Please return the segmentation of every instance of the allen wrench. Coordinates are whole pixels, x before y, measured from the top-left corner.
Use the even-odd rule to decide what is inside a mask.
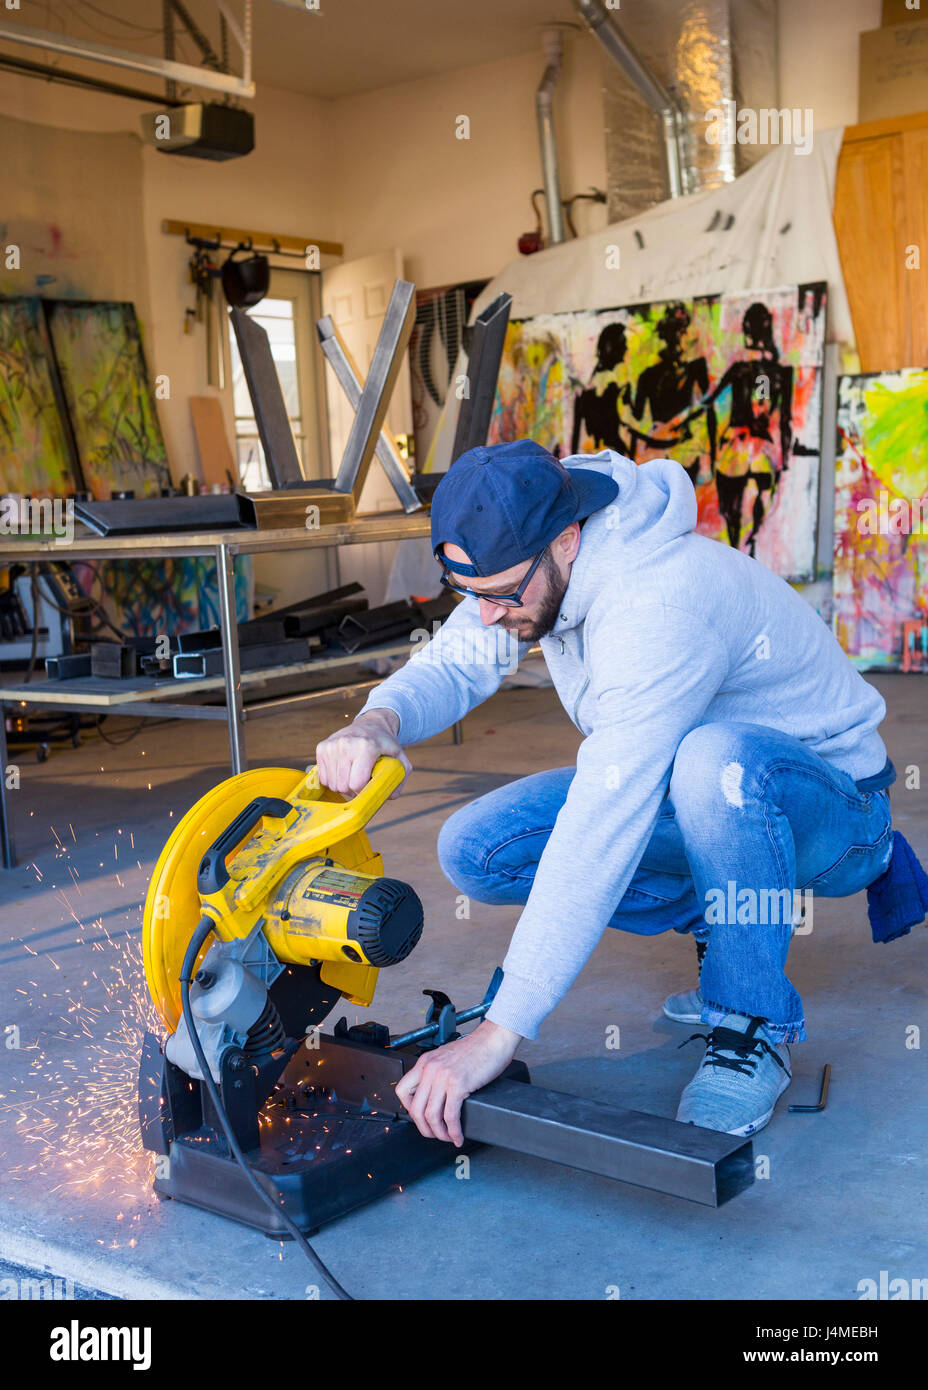
[[[818,1102],[814,1104],[790,1104],[788,1108],[789,1113],[818,1113],[826,1107],[830,1081],[831,1069],[830,1064],[824,1064],[822,1075],[820,1091]]]

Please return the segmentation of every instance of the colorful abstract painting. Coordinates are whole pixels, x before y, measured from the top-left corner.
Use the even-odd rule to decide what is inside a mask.
[[[903,623],[916,621],[921,629],[928,629],[928,370],[906,370],[838,378],[834,584],[834,631],[845,650],[860,668],[897,668],[903,664]],[[914,666],[924,666],[922,649]],[[922,633],[913,633],[922,647]]]
[[[687,471],[697,492],[699,531],[748,552],[790,581],[814,580],[821,432],[822,384],[826,299],[824,283],[514,320],[509,325],[489,437],[491,443],[530,436],[560,457],[609,447],[639,462],[656,457],[674,457]]]
[[[134,308],[131,304],[57,301],[48,304],[50,332],[77,446],[85,486],[97,499],[108,499],[114,491],[131,490],[138,496],[157,495],[171,480],[152,387],[147,372]]]
[[[0,299],[0,492],[58,497],[76,491],[71,445],[60,407],[59,390],[41,301],[37,298]]]
[[[76,562],[74,568],[76,579],[83,592],[100,600],[113,622],[128,636],[176,635],[220,626],[219,596],[215,561],[208,557],[170,557],[166,558],[137,558],[100,563]],[[236,557],[234,579],[237,619],[244,622],[251,616],[252,556]]]

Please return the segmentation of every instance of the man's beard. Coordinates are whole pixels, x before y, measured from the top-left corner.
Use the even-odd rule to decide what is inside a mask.
[[[505,619],[499,620],[499,625],[509,630],[517,631],[520,641],[535,642],[551,633],[558,619],[563,599],[567,589],[569,578],[562,578],[549,551],[545,556],[539,569],[544,574],[547,581],[545,593],[541,601],[538,615],[529,622],[527,629],[521,625],[527,620]]]

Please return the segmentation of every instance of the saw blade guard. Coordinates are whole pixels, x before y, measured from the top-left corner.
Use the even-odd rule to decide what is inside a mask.
[[[371,848],[363,827],[402,781],[406,771],[397,759],[380,757],[367,786],[351,800],[321,785],[315,766],[306,775],[289,768],[258,768],[222,782],[193,806],[176,827],[158,861],[149,886],[143,918],[143,944],[146,979],[154,1004],[169,1030],[175,1031],[181,1018],[180,972],[187,945],[204,914],[212,918],[217,939],[227,941],[247,936],[259,924],[279,961],[296,965],[320,965],[322,979],[352,1001],[365,1006],[373,996],[378,967],[404,958],[417,942],[422,926],[422,905],[409,886],[383,877],[382,860]]]

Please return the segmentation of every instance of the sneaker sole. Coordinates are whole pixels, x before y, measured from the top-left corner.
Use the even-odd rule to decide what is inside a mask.
[[[661,1008],[664,1016],[673,1021],[690,1024],[701,1022],[701,1013],[679,1013],[671,1012],[665,1005]]]
[[[750,1137],[766,1126],[772,1118],[778,1101],[791,1082],[791,1074],[785,1081],[778,1093],[770,1110],[758,1119],[745,1126],[727,1132],[736,1137]]]

